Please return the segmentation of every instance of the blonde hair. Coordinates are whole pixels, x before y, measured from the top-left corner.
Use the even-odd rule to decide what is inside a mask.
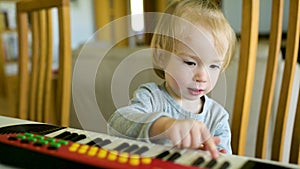
[[[166,61],[170,54],[165,54],[168,52],[160,53],[163,51],[167,51],[173,54],[175,46],[176,38],[178,31],[184,29],[184,24],[182,28],[174,18],[179,18],[183,19],[187,22],[194,24],[199,25],[210,31],[214,39],[217,52],[220,54],[225,55],[224,63],[222,66],[222,71],[228,66],[230,61],[232,57],[235,52],[236,40],[236,36],[234,31],[225,17],[219,6],[210,0],[176,0],[169,5],[160,19],[155,29],[151,43],[151,47],[153,50],[152,59],[155,72],[158,76],[164,79],[164,72],[161,67],[159,62]],[[224,44],[224,38],[228,42]],[[228,46],[223,45],[228,43]],[[225,37],[223,38],[218,38],[220,37]]]

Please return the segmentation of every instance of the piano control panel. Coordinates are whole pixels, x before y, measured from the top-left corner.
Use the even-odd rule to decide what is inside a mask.
[[[200,150],[182,149],[177,149],[169,147],[116,137],[105,134],[71,128],[66,128],[40,123],[26,123],[22,124],[18,121],[19,125],[8,125],[0,127],[0,163],[23,168],[64,168],[68,169],[89,168],[112,168],[133,169],[137,168],[156,169],[170,168],[175,169],[183,168],[190,169],[198,168],[229,169],[236,169],[269,168],[275,169],[300,168],[298,165],[287,164],[266,160],[262,160],[254,158],[231,155],[222,155],[217,159],[211,159],[209,153]]]

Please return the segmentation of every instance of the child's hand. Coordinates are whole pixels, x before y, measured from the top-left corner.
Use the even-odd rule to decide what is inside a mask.
[[[150,136],[154,136],[162,134],[162,136],[171,140],[176,147],[183,148],[200,148],[202,144],[203,146],[204,144],[205,149],[210,151],[211,154],[213,158],[217,158],[219,154],[218,153],[214,139],[211,136],[209,131],[204,123],[194,120],[177,120],[172,118],[166,117],[161,117],[153,124],[150,130]]]
[[[212,137],[214,142],[215,142],[216,146],[217,145],[221,142],[221,139],[218,137]],[[199,149],[204,150],[208,150],[206,146],[203,144],[199,147]],[[219,149],[218,151],[221,153],[226,154],[227,152],[227,150],[225,149]]]

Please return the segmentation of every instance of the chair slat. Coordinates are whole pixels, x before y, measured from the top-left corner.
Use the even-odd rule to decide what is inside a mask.
[[[243,67],[239,66],[237,84],[239,84],[236,89],[236,97],[240,96],[244,96],[243,98],[235,99],[233,114],[232,133],[232,145],[233,153],[240,155],[244,155],[245,151],[246,139],[246,130],[248,126],[248,121],[250,105],[252,94],[252,90],[254,78],[255,66],[257,46],[258,36],[258,29],[259,7],[259,0],[243,0],[242,15],[242,29],[241,37],[240,56],[239,65],[244,65]]]
[[[296,109],[295,119],[293,132],[291,144],[290,159],[290,161],[291,163],[300,164],[300,88],[299,88],[297,108]]]
[[[284,0],[272,0],[272,14],[270,34],[269,42],[269,49],[267,65],[263,91],[262,101],[260,109],[259,120],[257,131],[257,135],[256,146],[255,156],[261,158],[266,158],[267,143],[269,126],[270,116],[272,109],[273,100],[274,96],[274,91],[278,66],[278,62],[280,55],[280,49],[282,33],[283,7],[284,8],[283,4]]]
[[[53,97],[52,90],[52,78],[53,80],[52,74],[53,56],[53,41],[52,16],[52,10],[48,9],[47,11],[46,9],[46,18],[47,26],[46,28],[48,33],[47,36],[47,48],[46,57],[47,55],[46,64],[46,69],[45,88],[45,95],[44,113],[44,121],[53,117],[50,116],[51,111],[51,107],[54,106],[51,97]],[[54,119],[50,119],[55,121],[56,119],[55,117]]]
[[[71,86],[71,82],[70,78],[71,74],[71,43],[70,39],[71,35],[70,31],[66,31],[71,29],[70,28],[70,19],[69,6],[63,6],[58,8],[59,14],[59,21],[65,24],[60,24],[59,27],[59,37],[61,42],[59,50],[59,55],[62,56],[66,56],[64,57],[60,57],[59,63],[59,67],[62,67],[59,70],[58,93],[62,96],[57,98],[61,98],[61,100],[58,99],[57,107],[62,108],[57,112],[69,112],[70,110],[70,102]],[[69,114],[65,113],[61,115],[61,122],[64,126],[65,125],[69,123]]]
[[[37,97],[37,90],[33,90],[33,89],[37,89],[38,79],[38,69],[39,45],[39,31],[38,14],[37,12],[33,12],[31,16],[31,22],[32,28],[31,26],[32,38],[32,47],[31,66],[31,82],[29,90],[30,90],[29,99],[29,119],[32,120],[36,120],[36,113],[35,115],[36,108],[35,104]]]
[[[281,87],[280,94],[279,102],[277,112],[276,121],[275,123],[276,125],[274,133],[272,148],[272,155],[271,159],[279,161],[282,161],[283,155],[284,146],[285,132],[290,103],[295,71],[297,62],[299,43],[299,32],[300,26],[299,28],[300,18],[300,4],[299,0],[291,0],[290,2],[289,19],[287,37],[285,60],[285,64],[282,82],[283,82]]]
[[[38,86],[36,106],[37,106],[37,121],[43,122],[43,115],[44,97],[45,84],[46,64],[46,52],[48,47],[47,44],[47,37],[45,16],[46,16],[45,10],[41,10],[40,12],[39,10],[39,24],[40,44],[39,63],[39,68]]]
[[[28,114],[27,116],[28,110],[27,112],[28,104],[28,91],[26,90],[22,90],[22,88],[23,88],[27,89],[29,80],[28,73],[28,42],[27,38],[28,30],[28,18],[26,13],[23,13],[17,12],[18,35],[19,41],[18,39],[19,55],[18,61],[19,65],[18,72],[19,70],[19,88],[18,113],[18,117],[22,119],[27,119]]]

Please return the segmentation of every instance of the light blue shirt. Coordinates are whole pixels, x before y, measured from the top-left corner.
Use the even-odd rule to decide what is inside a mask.
[[[185,110],[170,96],[163,85],[158,85],[154,83],[147,83],[142,85],[135,91],[134,96],[131,100],[129,105],[118,109],[109,119],[108,133],[111,135],[144,141],[158,143],[167,145],[171,143],[170,140],[157,140],[149,138],[149,130],[154,121],[163,116],[171,117],[177,119],[194,119],[205,123],[212,135],[220,138],[222,142],[218,145],[218,149],[226,149],[228,154],[232,154],[231,145],[231,135],[228,112],[219,104],[207,96],[204,96],[204,104],[202,112],[199,114],[192,113]]]

